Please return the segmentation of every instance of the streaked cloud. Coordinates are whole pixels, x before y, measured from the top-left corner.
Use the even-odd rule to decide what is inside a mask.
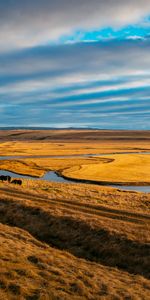
[[[101,0],[81,0],[74,1],[66,0],[44,1],[34,0],[27,1],[13,0],[1,0],[0,5],[0,114],[0,126],[44,126],[65,127],[69,126],[84,127],[143,129],[150,129],[150,17],[150,0]]]
[[[82,122],[86,125],[92,126],[93,122],[97,122],[97,127],[100,126],[102,120],[106,118],[110,127],[117,126],[124,128],[130,125],[126,122],[127,115],[130,120],[140,115],[143,120],[139,126],[150,128],[150,123],[144,116],[148,114],[150,107],[150,49],[150,41],[115,41],[100,42],[102,43],[90,43],[39,47],[15,52],[8,54],[1,54],[0,59],[2,63],[0,70],[0,104],[3,105],[3,115],[1,119],[1,125],[11,123],[20,125],[37,124],[41,125],[48,124],[51,126],[60,122],[77,126]],[[120,116],[126,116],[126,118],[119,124]],[[3,104],[7,102],[6,106]]]

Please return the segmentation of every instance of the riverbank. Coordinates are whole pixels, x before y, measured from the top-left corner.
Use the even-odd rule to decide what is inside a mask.
[[[92,154],[89,156],[84,155],[71,157],[59,158],[59,156],[49,157],[31,157],[23,159],[15,159],[15,156],[8,160],[0,160],[0,167],[2,175],[8,175],[14,178],[18,177],[25,178],[35,178],[37,180],[41,179],[44,180],[56,182],[77,183],[81,183],[113,186],[115,188],[119,188],[126,191],[128,185],[130,188],[129,190],[145,192],[150,192],[150,157],[149,153],[141,154],[137,154],[127,154],[109,155],[99,156]]]

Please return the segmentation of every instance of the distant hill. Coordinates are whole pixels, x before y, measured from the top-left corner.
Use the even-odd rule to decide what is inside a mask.
[[[102,141],[120,141],[118,142],[125,141],[130,142],[131,140],[136,141],[145,141],[146,143],[150,141],[150,131],[139,131],[117,130],[109,130],[87,129],[62,129],[36,128],[15,128],[11,127],[11,128],[4,127],[0,131],[0,141],[9,141],[13,140],[18,141],[54,141],[52,142],[59,141],[66,141],[72,142],[77,141],[82,142],[93,141],[97,142]]]

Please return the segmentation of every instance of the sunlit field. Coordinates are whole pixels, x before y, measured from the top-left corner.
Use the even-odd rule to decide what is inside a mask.
[[[106,183],[130,185],[130,184],[141,185],[150,185],[150,155],[134,154],[126,154],[122,155],[110,155],[106,164],[93,164],[95,163],[89,165],[84,163],[80,166],[69,168],[61,173],[65,176],[77,179],[95,181],[100,182],[104,184]]]
[[[103,132],[105,133],[74,131],[72,139],[69,131],[44,132],[34,133],[35,132],[7,132],[1,136],[0,149],[0,156],[19,156],[11,160],[5,158],[0,161],[0,169],[30,176],[30,178],[22,178],[21,187],[10,182],[0,182],[0,300],[24,299],[29,300],[38,299],[42,300],[53,299],[89,299],[93,300],[106,299],[149,299],[150,281],[150,250],[149,246],[150,238],[150,193],[144,193],[133,191],[125,191],[105,185],[109,183],[124,185],[150,185],[150,150],[149,133],[138,134],[125,132],[124,137],[120,136],[120,132],[116,135],[111,132]],[[54,171],[62,176],[79,181],[72,183],[51,182],[42,179],[43,175],[50,171]],[[99,156],[92,157],[93,153]]]

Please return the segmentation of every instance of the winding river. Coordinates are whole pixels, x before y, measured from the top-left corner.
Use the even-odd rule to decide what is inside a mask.
[[[13,172],[8,171],[0,170],[0,175],[8,175],[12,177],[13,178],[26,178],[36,180],[43,180],[55,182],[68,183],[79,183],[75,180],[71,179],[66,179],[58,175],[56,172],[52,171],[45,173],[45,175],[41,178],[33,177],[25,175],[21,175]],[[90,157],[105,156],[112,155],[112,153],[110,154],[92,154],[68,155],[64,156],[60,155],[53,155],[33,156],[0,156],[0,160],[12,160],[30,158],[65,158],[84,157]],[[146,193],[150,193],[150,186],[133,186],[115,185],[110,185],[108,186],[113,187],[122,190],[133,191],[137,191]],[[150,154],[150,152],[130,152],[130,154]],[[122,153],[113,153],[116,154],[129,154],[129,152],[124,152]],[[92,181],[90,182],[85,182],[87,181],[84,182],[88,184],[91,183],[92,185]]]

